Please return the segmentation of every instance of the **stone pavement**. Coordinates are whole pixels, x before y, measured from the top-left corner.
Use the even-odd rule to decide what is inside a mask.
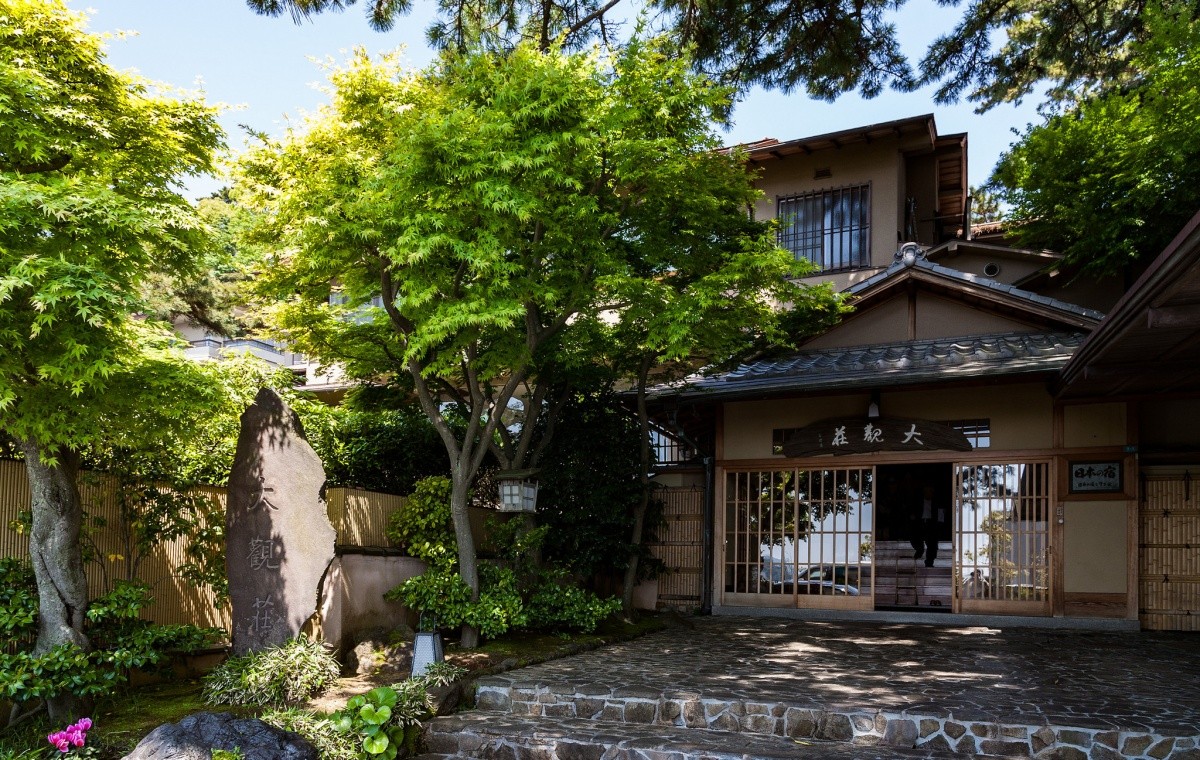
[[[669,629],[630,642],[480,680],[478,707],[525,720],[515,733],[557,732],[570,721],[592,721],[594,734],[634,725],[714,730],[751,740],[834,741],[866,748],[895,747],[899,758],[914,748],[927,751],[924,756],[1013,756],[1068,760],[1128,758],[1200,760],[1200,637],[1193,634],[1121,633],[1034,629],[951,628],[905,624],[812,622],[766,618],[707,617],[689,619],[687,627]],[[434,726],[435,750],[464,757],[524,757],[520,752],[487,754],[478,730],[463,744]],[[727,754],[670,753],[661,747],[652,752],[573,754],[600,757],[723,757]],[[766,751],[727,756],[776,757]],[[550,750],[530,757],[559,757]],[[797,750],[794,757],[822,756]]]

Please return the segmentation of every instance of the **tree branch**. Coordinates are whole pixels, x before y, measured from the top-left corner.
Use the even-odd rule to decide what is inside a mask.
[[[618,4],[621,0],[609,0],[609,2],[594,11],[581,19],[566,30],[565,35],[568,39],[593,21],[604,16],[610,10]]]

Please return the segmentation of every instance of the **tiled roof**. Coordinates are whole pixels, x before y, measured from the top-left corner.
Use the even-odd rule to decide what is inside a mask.
[[[1083,341],[1086,334],[1075,332],[1013,333],[804,351],[785,357],[743,365],[732,371],[705,377],[697,376],[675,386],[661,386],[651,390],[651,395],[661,398],[676,395],[684,397],[741,398],[763,397],[789,391],[846,390],[908,385],[927,382],[1051,372],[1060,370]]]
[[[1102,312],[1028,291],[984,277],[964,272],[937,264],[924,258],[917,257],[897,260],[885,269],[845,290],[847,294],[858,295],[910,268],[931,272],[946,278],[1007,294],[1013,297],[1099,322],[1105,316]]]

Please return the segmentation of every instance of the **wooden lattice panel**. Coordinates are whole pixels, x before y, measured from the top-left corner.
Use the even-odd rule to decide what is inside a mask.
[[[1153,630],[1200,631],[1200,501],[1195,493],[1197,484],[1185,476],[1146,478],[1139,513],[1139,617],[1143,628]]]
[[[664,525],[659,528],[657,540],[649,545],[650,553],[664,564],[665,570],[658,579],[658,600],[660,606],[685,609],[698,607],[701,603],[703,548],[703,490],[694,488],[669,488],[657,495],[662,500]]]

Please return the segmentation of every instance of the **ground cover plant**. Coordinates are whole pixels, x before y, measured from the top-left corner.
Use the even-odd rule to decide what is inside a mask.
[[[241,705],[283,707],[299,705],[324,692],[339,677],[340,665],[323,644],[302,636],[279,646],[230,658],[204,677],[204,699],[214,705]]]
[[[375,720],[382,714],[381,706],[391,699],[383,691],[366,698],[373,688],[384,687],[397,692],[397,704],[389,707],[393,717],[384,722],[386,732],[427,709],[426,698],[410,686],[398,688],[384,673],[377,680],[365,682],[349,678],[345,683],[359,686],[349,697],[362,695],[357,716],[351,716],[351,730],[340,732],[335,725],[335,713],[345,711],[322,699],[320,710],[312,703],[296,707],[266,708],[260,705],[223,705],[219,709],[247,717],[256,716],[273,726],[298,733],[312,743],[326,760],[358,760],[364,756],[363,744],[369,724],[361,714],[362,707],[372,702]],[[673,616],[649,614],[632,624],[613,617],[601,623],[593,634],[541,633],[523,631],[492,640],[473,650],[463,650],[451,644],[446,653],[447,667],[435,668],[433,686],[450,678],[470,677],[537,663],[626,640],[679,623]],[[117,760],[132,750],[136,744],[156,727],[214,707],[204,699],[204,682],[190,678],[147,684],[115,694],[99,696],[86,739],[98,760]],[[67,725],[52,722],[43,713],[10,729],[0,729],[0,760],[43,760],[60,754],[47,742],[47,734],[63,730]],[[418,731],[408,727],[398,746],[411,741]]]

